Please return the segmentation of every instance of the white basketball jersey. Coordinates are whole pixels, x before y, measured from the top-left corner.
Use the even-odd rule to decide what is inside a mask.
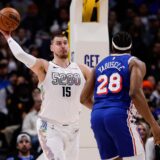
[[[41,110],[39,114],[40,117],[49,121],[56,121],[60,123],[71,123],[75,122],[79,120],[79,115],[82,108],[82,106],[80,102],[80,95],[85,82],[85,79],[79,67],[76,63],[70,63],[70,64],[67,68],[63,68],[57,65],[52,62],[49,62],[49,66],[44,81],[37,86],[41,89],[42,97],[42,103]]]

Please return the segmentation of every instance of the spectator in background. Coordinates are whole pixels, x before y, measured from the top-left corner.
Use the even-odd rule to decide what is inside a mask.
[[[158,120],[158,116],[156,112],[156,107],[155,103],[149,100],[148,103],[149,109],[150,107],[151,112],[156,120]]]
[[[31,150],[32,144],[30,136],[28,133],[23,133],[23,132],[19,134],[17,138],[17,145],[16,147],[18,152],[17,153],[12,155],[13,156],[8,156],[7,160],[35,160],[34,156],[31,154]]]
[[[31,137],[32,141],[32,145],[35,152],[37,152],[37,150],[39,146],[39,144],[37,132],[36,123],[38,116],[38,112],[40,111],[41,103],[42,102],[41,98],[40,89],[38,94],[37,92],[35,95],[35,91],[33,95],[32,93],[34,104],[31,110],[24,118],[22,126],[22,131],[25,132],[29,133]]]
[[[154,76],[153,75],[149,75],[147,78],[147,80],[151,82],[153,86],[153,89],[155,89],[156,85],[156,81]]]
[[[150,97],[150,99],[154,104],[155,102],[156,108],[160,108],[160,82],[159,80],[156,86],[156,88],[152,93]]]
[[[160,80],[159,68],[160,70],[160,41],[155,41],[157,42],[154,42],[152,49],[151,47],[150,59],[151,63],[150,70],[149,69],[150,74],[152,74],[158,82],[159,78]]]
[[[153,136],[152,136],[147,139],[145,147],[146,151],[146,160],[160,160],[160,147],[156,145],[155,144]],[[160,121],[158,120],[159,125],[160,125]]]
[[[149,101],[151,94],[153,90],[153,86],[151,82],[147,80],[144,80],[143,83],[143,89],[145,96],[147,100],[148,101]]]
[[[27,50],[29,46],[30,46],[32,42],[30,37],[31,35],[30,31],[24,28],[20,27],[17,31],[17,34],[15,36],[16,41],[19,43],[20,43],[24,50]]]
[[[121,26],[117,19],[117,15],[115,11],[111,11],[109,12],[109,16],[108,23],[109,31],[110,41],[111,39],[111,37],[115,34],[120,31]],[[111,41],[110,42],[111,45]]]
[[[145,32],[146,32],[144,28],[144,24],[143,24],[141,19],[140,16],[136,16],[133,18],[132,25],[130,27],[129,32],[131,33],[133,41],[132,53],[137,57],[138,57],[142,60],[144,61],[144,55],[146,54],[146,50],[144,49],[146,49],[144,41],[144,36]]]
[[[145,28],[145,30],[148,30],[148,13],[149,15],[147,4],[146,3],[142,3],[139,8],[140,9],[138,9],[141,20]]]
[[[61,28],[61,30],[66,30],[68,26],[69,18],[69,13],[67,8],[60,8],[58,12],[58,22]]]
[[[33,1],[31,0],[10,0],[10,4],[18,10],[22,18],[23,18],[26,13],[27,9],[27,6]]]
[[[30,3],[27,8],[27,10],[26,14],[22,20],[21,23],[21,27],[22,27],[31,31],[32,35],[31,39],[34,38],[35,35],[38,30],[43,29],[44,25],[43,27],[43,22],[41,17],[39,13],[39,9],[38,6],[34,3]]]
[[[141,138],[143,142],[144,147],[145,149],[145,145],[148,138],[150,134],[149,126],[148,125],[145,121],[140,121],[137,125],[138,130],[140,134]]]
[[[38,58],[40,57],[40,53],[38,47],[39,46],[34,45],[30,45],[29,50],[30,54]]]
[[[0,129],[4,129],[7,126],[8,120],[7,121],[8,111],[7,102],[9,94],[13,93],[12,92],[12,89],[10,81],[7,79],[8,69],[8,63],[7,59],[4,58],[2,54],[0,54],[0,122],[4,122],[2,123],[0,123]]]

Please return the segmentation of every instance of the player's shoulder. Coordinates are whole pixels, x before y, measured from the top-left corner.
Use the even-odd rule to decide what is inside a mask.
[[[143,75],[144,76],[146,72],[146,66],[144,62],[137,58],[135,58],[131,60],[129,64],[130,72],[134,66],[135,67],[136,67],[140,69]]]
[[[132,66],[144,67],[145,65],[145,63],[136,57],[132,56],[129,60],[129,65]]]

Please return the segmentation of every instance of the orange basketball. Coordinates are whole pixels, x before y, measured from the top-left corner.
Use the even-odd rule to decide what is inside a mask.
[[[7,8],[2,8],[4,9],[0,10],[0,29],[4,30],[5,31],[13,31],[19,26],[20,22],[20,15],[16,9],[9,7],[5,7]]]

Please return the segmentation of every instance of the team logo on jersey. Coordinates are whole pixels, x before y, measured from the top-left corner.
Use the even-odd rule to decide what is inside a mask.
[[[68,74],[62,73],[52,72],[52,84],[55,85],[70,85],[70,86],[74,85],[78,86],[82,83],[81,82],[80,74],[76,73],[66,73]]]
[[[44,132],[47,130],[47,122],[42,120],[41,119],[41,123],[40,130]]]

